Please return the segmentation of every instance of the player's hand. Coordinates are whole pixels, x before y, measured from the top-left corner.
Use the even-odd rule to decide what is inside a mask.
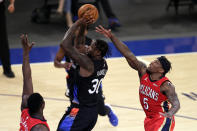
[[[85,18],[83,17],[81,18],[76,21],[78,25],[82,25],[86,27],[88,27],[86,26],[92,24],[94,20],[93,19],[92,20],[90,16],[90,18]]]
[[[58,13],[62,15],[63,13],[63,8],[62,7],[58,7],[56,11]]]
[[[165,117],[172,119],[173,115],[172,113],[168,112],[165,113],[159,112],[159,114]]]
[[[33,41],[30,45],[29,43],[27,33],[26,35],[22,34],[20,37],[21,39],[21,43],[23,48],[24,54],[29,54],[29,53],[31,49],[35,43]]]
[[[66,62],[65,64],[64,62],[64,67],[66,70],[70,70],[71,67],[73,63],[71,62]]]
[[[92,13],[95,13],[90,11],[92,10],[89,10],[87,11],[83,14],[81,20],[82,18],[84,22],[88,25],[93,24],[95,20],[93,16],[94,14]]]
[[[95,31],[99,33],[104,35],[105,37],[110,38],[112,37],[111,29],[108,30],[103,27],[104,26],[99,25],[99,27],[96,27]]]
[[[8,7],[8,9],[9,13],[13,13],[15,10],[14,4],[12,2]]]

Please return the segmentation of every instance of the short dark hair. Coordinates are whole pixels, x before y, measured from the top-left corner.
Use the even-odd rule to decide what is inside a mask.
[[[43,97],[38,93],[34,93],[30,95],[28,99],[27,103],[30,113],[34,113],[38,112],[42,105],[44,101]]]
[[[104,57],[104,56],[108,57],[111,56],[111,51],[109,46],[107,42],[106,41],[97,39],[95,44],[97,49],[101,52],[101,56]]]
[[[171,63],[165,56],[161,56],[157,58],[160,62],[162,66],[162,67],[164,70],[163,76],[164,75],[165,77],[165,74],[169,72],[172,67],[171,68]]]

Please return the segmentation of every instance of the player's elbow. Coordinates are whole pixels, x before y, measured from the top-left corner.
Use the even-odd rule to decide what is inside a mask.
[[[54,60],[54,67],[58,68],[58,65],[57,60]]]
[[[56,57],[54,59],[54,65],[56,68],[57,66],[58,68],[59,62],[60,64],[62,59],[58,57],[60,56],[56,55]]]
[[[88,71],[88,73],[86,73],[90,75],[93,74],[94,70],[94,67],[90,65],[83,68],[87,70],[85,71]]]
[[[88,72],[92,74],[94,71],[94,67],[90,65],[86,66],[85,68]]]
[[[91,67],[87,70],[89,70],[89,72],[93,73],[94,71],[94,67]]]

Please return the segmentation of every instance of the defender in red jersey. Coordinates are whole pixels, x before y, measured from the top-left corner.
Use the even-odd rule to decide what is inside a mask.
[[[22,67],[23,75],[23,89],[22,98],[21,109],[22,113],[21,116],[20,127],[19,131],[48,131],[50,130],[48,125],[43,115],[43,111],[45,104],[43,97],[38,93],[33,93],[33,87],[31,74],[31,70],[29,62],[29,53],[34,43],[29,44],[28,40],[27,35],[22,35],[21,38],[23,49],[23,63]]]
[[[139,95],[141,104],[146,116],[144,123],[144,127],[146,131],[156,131],[160,130],[165,131],[172,131],[174,128],[175,124],[174,115],[180,108],[180,104],[179,100],[175,91],[175,88],[165,75],[168,73],[171,68],[171,64],[167,59],[165,56],[158,57],[157,59],[150,63],[148,67],[142,62],[138,60],[134,54],[130,51],[128,47],[111,33],[111,30],[107,30],[101,26],[97,27],[96,28],[96,32],[103,34],[105,37],[109,38],[116,47],[126,59],[131,68],[135,69],[138,72],[140,80]],[[171,107],[168,106],[171,105]]]

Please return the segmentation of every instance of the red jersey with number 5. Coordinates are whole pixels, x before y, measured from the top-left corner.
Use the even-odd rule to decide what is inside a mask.
[[[151,118],[155,117],[159,115],[159,112],[167,112],[169,108],[168,105],[167,101],[167,97],[160,92],[160,86],[166,81],[168,81],[168,79],[167,77],[163,77],[159,80],[157,81],[153,81],[150,79],[150,75],[147,73],[143,75],[140,81],[139,94],[141,104],[144,111],[146,115],[146,117]]]

